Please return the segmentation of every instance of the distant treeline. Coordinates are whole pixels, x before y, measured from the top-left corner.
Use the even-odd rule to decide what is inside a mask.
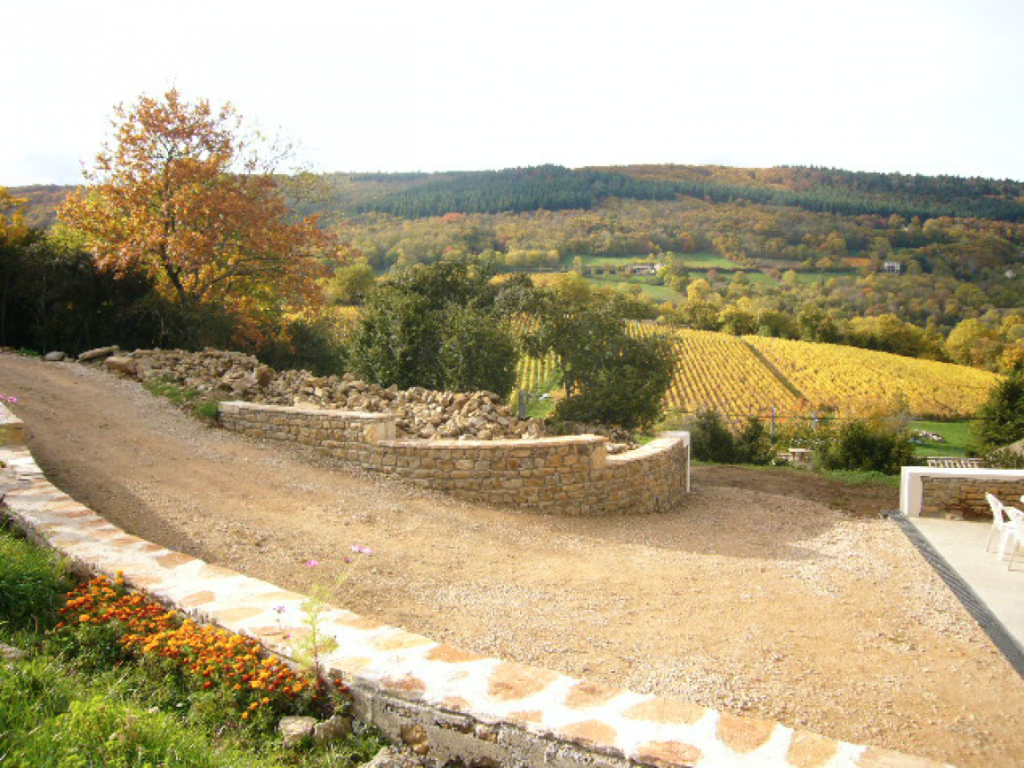
[[[800,207],[806,210],[847,215],[897,215],[925,219],[943,216],[997,220],[1014,222],[1024,220],[1023,185],[1016,182],[951,177],[905,176],[898,174],[865,173],[836,170],[822,170],[817,188],[807,191],[796,191],[759,186],[747,186],[694,182],[676,182],[676,190],[681,194],[705,198],[718,202],[732,202],[740,198],[763,204]],[[1007,192],[1017,192],[1010,197]]]
[[[359,212],[378,211],[406,218],[420,218],[455,213],[493,213],[592,208],[608,197],[641,200],[668,200],[679,194],[715,202],[733,202],[742,199],[761,204],[797,207],[812,211],[851,215],[899,215],[907,218],[968,217],[1007,221],[1024,221],[1024,185],[1017,182],[940,176],[914,176],[807,168],[810,190],[795,190],[766,185],[725,183],[708,179],[679,179],[671,180],[636,178],[624,172],[591,169],[575,170],[549,165],[538,167],[440,174],[432,182],[414,174],[363,174],[351,177],[353,181],[420,181],[414,188],[384,194],[359,206]]]
[[[414,188],[388,194],[362,205],[360,212],[374,211],[387,213],[405,218],[419,218],[443,215],[449,213],[481,213],[524,212],[540,210],[590,209],[609,197],[645,200],[672,200],[677,192],[673,183],[635,179],[621,173],[589,170],[575,171],[560,166],[546,165],[537,167],[445,174],[435,181],[423,183]],[[372,180],[384,180],[376,174]]]
[[[354,213],[381,212],[412,220],[454,213],[520,213],[536,211],[590,210],[609,198],[632,200],[671,200],[683,196],[718,203],[748,202],[850,216],[875,215],[925,219],[944,217],[974,218],[1012,222],[1024,221],[1024,183],[1008,180],[850,171],[810,167],[785,166],[768,169],[743,169],[714,166],[635,166],[573,170],[557,165],[475,172],[320,174],[321,191],[311,199],[288,198],[293,208],[302,215],[321,213],[327,222]],[[55,210],[73,186],[37,185],[10,189],[14,196],[26,200],[25,214],[28,224],[46,229],[56,221]]]

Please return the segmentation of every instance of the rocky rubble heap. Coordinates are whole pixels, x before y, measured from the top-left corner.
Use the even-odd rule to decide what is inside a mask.
[[[354,379],[351,375],[318,377],[305,370],[275,371],[248,354],[210,349],[195,353],[179,350],[138,350],[125,354],[108,347],[105,355],[88,352],[79,357],[80,362],[105,363],[107,367],[144,381],[161,380],[208,395],[265,404],[394,413],[399,437],[427,438],[501,439],[542,436],[544,423],[536,419],[520,420],[495,394],[487,392],[463,393],[437,392],[418,387],[402,391],[393,386],[386,388]]]

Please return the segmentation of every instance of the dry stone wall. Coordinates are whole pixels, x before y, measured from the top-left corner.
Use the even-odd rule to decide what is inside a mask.
[[[689,434],[668,432],[642,448],[609,457],[606,438],[592,435],[510,440],[398,440],[394,417],[386,414],[270,406],[237,401],[220,403],[220,422],[225,428],[254,437],[298,443],[314,447],[365,470],[397,476],[409,482],[469,501],[511,507],[528,511],[571,515],[664,512],[679,506],[688,492]]]

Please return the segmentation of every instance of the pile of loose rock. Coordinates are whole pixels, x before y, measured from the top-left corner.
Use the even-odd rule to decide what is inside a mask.
[[[305,370],[276,371],[244,353],[207,349],[201,352],[153,349],[125,352],[110,347],[81,354],[78,362],[99,364],[143,381],[164,381],[211,396],[266,404],[394,413],[399,436],[426,438],[499,439],[537,437],[544,434],[544,423],[536,419],[520,420],[495,394],[483,391],[471,393],[439,392],[416,387],[403,391],[394,386],[385,388],[358,380],[349,375],[319,377]]]

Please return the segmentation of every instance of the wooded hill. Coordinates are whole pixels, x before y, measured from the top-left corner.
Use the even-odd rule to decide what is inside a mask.
[[[436,173],[333,173],[314,176],[313,193],[293,198],[293,206],[305,213],[318,212],[330,217],[376,211],[408,218],[439,216],[449,213],[493,213],[594,208],[609,197],[637,200],[671,200],[683,195],[714,202],[746,201],[848,215],[868,214],[926,218],[949,216],[1016,222],[1024,220],[1024,183],[1008,180],[845,171],[840,169],[788,166],[765,169],[670,165],[603,167],[576,169],[548,165],[504,170]],[[27,198],[29,222],[44,227],[52,222],[55,208],[71,186],[36,185],[10,189],[18,197]],[[308,193],[311,176],[306,174],[293,188]]]

